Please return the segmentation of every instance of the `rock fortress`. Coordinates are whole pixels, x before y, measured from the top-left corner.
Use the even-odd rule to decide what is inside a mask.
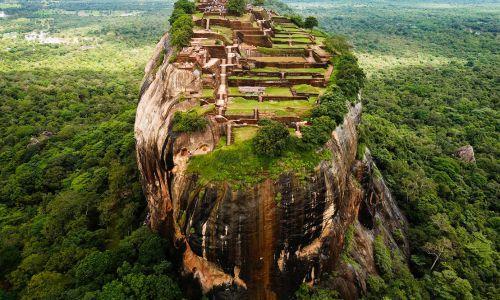
[[[147,225],[171,241],[171,252],[177,259],[188,286],[198,286],[199,292],[220,299],[289,299],[300,284],[318,285],[323,275],[336,273],[335,280],[331,283],[346,299],[356,299],[365,291],[367,277],[377,273],[373,256],[374,233],[383,234],[385,243],[393,250],[408,256],[408,244],[404,235],[395,239],[392,232],[406,232],[407,221],[397,207],[371,158],[369,150],[358,151],[357,127],[361,118],[361,103],[350,104],[347,113],[322,148],[328,155],[307,174],[300,176],[288,170],[276,175],[263,170],[261,180],[243,186],[232,180],[203,180],[203,174],[190,171],[189,166],[193,159],[234,150],[237,145],[251,139],[261,126],[260,120],[267,119],[286,125],[292,135],[300,139],[304,128],[310,125],[308,118],[319,97],[324,93],[335,70],[332,58],[336,53],[327,52],[324,43],[326,35],[319,31],[300,28],[289,19],[263,7],[248,5],[241,16],[229,14],[225,0],[199,0],[192,16],[194,26],[190,44],[179,49],[171,45],[169,34],[163,36],[146,68],[137,111],[135,129],[137,159],[149,211]],[[201,115],[207,124],[202,130],[183,132],[174,130],[174,120],[180,112]],[[232,168],[246,161],[245,157],[238,161],[222,161],[223,167],[213,173],[232,173]],[[341,252],[347,250],[350,260],[342,259]],[[349,234],[349,248],[345,243]]]

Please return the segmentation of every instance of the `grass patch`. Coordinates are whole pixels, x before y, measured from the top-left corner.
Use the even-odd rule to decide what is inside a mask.
[[[228,91],[229,95],[234,96],[238,96],[243,95],[245,94],[240,92],[238,87],[228,87]]]
[[[292,94],[289,88],[283,87],[266,87],[265,92],[266,95],[271,96],[285,96],[289,97],[293,95]]]
[[[300,93],[304,93],[321,94],[323,93],[325,89],[324,88],[316,87],[306,84],[302,84],[300,85],[296,85],[292,87],[296,92]]]
[[[273,44],[273,49],[280,49],[296,51],[298,52],[299,49],[303,51],[307,48],[307,45],[301,44],[291,44],[293,45],[285,44]]]
[[[257,48],[258,52],[259,52],[266,55],[295,55],[299,56],[304,55],[304,47],[291,47],[288,45],[284,45],[288,47],[274,47],[275,45],[272,47],[274,48],[259,47]]]
[[[293,37],[292,35],[292,38],[272,38],[272,41],[275,42],[280,42],[287,43],[291,40],[292,43],[302,43],[306,44],[308,43],[312,43],[312,42],[309,38],[299,37]]]
[[[257,72],[286,72],[305,73],[325,73],[327,69],[321,68],[286,68],[267,67],[263,68],[255,68],[250,71]]]
[[[238,80],[275,80],[279,80],[282,78],[270,76],[252,76],[246,75],[244,76],[231,76],[227,79]]]
[[[301,76],[300,75],[298,76],[287,76],[287,79],[312,79],[312,77],[310,76],[305,75]]]
[[[320,45],[325,43],[323,42],[327,39],[324,37],[320,37],[316,36],[315,40],[316,44]]]
[[[214,98],[214,89],[203,89],[202,92],[202,97],[205,98]]]
[[[243,127],[235,127],[231,130],[233,130],[234,139],[234,143],[239,143],[252,139],[256,134],[258,130],[258,127],[252,126],[247,126]]]
[[[229,28],[221,26],[213,25],[215,26],[210,26],[210,28],[211,30],[224,36],[227,40],[231,41],[233,37],[233,31]]]
[[[275,158],[258,156],[254,152],[251,139],[217,149],[210,153],[191,158],[188,167],[187,172],[192,174],[195,173],[199,175],[200,183],[217,182],[225,181],[232,183],[236,188],[250,185],[258,183],[268,178],[277,179],[279,175],[288,172],[294,173],[304,179],[308,178],[309,175],[320,162],[331,158],[331,153],[328,151],[317,151],[313,150],[305,151],[296,147],[294,142],[290,143],[290,148],[281,157]]]
[[[273,36],[276,38],[290,38],[288,37],[297,38],[308,38],[309,36],[308,34],[304,32],[305,33],[299,32],[294,32],[292,33],[278,33]]]
[[[304,117],[309,115],[311,109],[313,108],[314,104],[309,101],[300,100],[280,101],[268,101],[260,102],[253,100],[248,100],[241,97],[237,97],[229,100],[228,110],[225,113],[229,115],[248,115],[252,114],[255,108],[259,109],[259,112],[264,113],[271,114],[275,116],[283,116]]]
[[[287,27],[279,25],[274,28],[276,29],[278,34],[291,34],[299,32],[304,33],[306,32],[303,29],[296,27],[295,28],[291,27]]]
[[[305,58],[303,57],[281,57],[277,56],[279,57],[253,57],[249,58],[251,59],[258,62],[262,62],[266,63],[267,62],[271,63],[276,62],[282,62],[287,63],[285,62],[301,63],[305,63],[307,62]]]
[[[202,106],[198,106],[190,110],[191,111],[195,112],[199,115],[201,116],[211,112],[214,110],[215,106],[215,104],[211,103],[213,104],[209,104]]]
[[[216,45],[217,41],[223,42],[218,39],[206,39],[201,41],[201,45],[206,46],[211,46]]]
[[[238,20],[244,22],[250,22],[251,20],[251,13],[246,13],[241,16],[237,16],[227,15],[224,17],[227,19],[234,20]],[[215,16],[215,18],[220,18],[219,16]]]

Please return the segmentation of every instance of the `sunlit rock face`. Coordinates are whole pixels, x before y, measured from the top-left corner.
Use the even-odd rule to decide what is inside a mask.
[[[292,174],[283,174],[276,180],[269,179],[250,188],[238,189],[228,183],[200,183],[195,175],[186,174],[187,153],[199,153],[211,151],[218,142],[222,129],[212,120],[206,131],[192,135],[171,133],[171,120],[175,111],[185,109],[195,105],[189,101],[178,102],[182,91],[201,88],[201,80],[192,72],[176,69],[158,50],[147,68],[136,119],[137,159],[149,208],[148,225],[169,239],[180,262],[182,274],[198,282],[202,292],[218,299],[288,299],[302,282],[316,284],[322,275],[334,272],[339,275],[334,284],[345,299],[358,299],[366,289],[366,277],[377,272],[373,259],[373,233],[382,231],[390,247],[407,254],[406,240],[395,242],[391,234],[397,229],[405,231],[406,221],[396,206],[382,179],[374,174],[375,166],[367,150],[361,159],[357,159],[358,136],[356,128],[361,118],[361,103],[351,107],[343,122],[333,133],[325,147],[331,151],[331,160],[321,162],[312,174],[298,177]],[[354,243],[350,255],[360,267],[356,269],[341,259],[346,231],[350,226],[354,227]],[[165,61],[158,69],[152,68],[161,60]],[[375,219],[380,224],[376,230]],[[164,39],[157,48],[163,47]]]

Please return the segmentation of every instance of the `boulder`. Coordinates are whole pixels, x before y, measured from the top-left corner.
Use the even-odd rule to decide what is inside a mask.
[[[457,149],[455,153],[456,156],[463,161],[468,163],[475,162],[474,150],[472,146],[470,145],[466,145]]]

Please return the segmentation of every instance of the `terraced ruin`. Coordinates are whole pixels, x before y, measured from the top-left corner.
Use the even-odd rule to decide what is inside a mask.
[[[190,45],[179,52],[173,65],[180,69],[190,70],[194,72],[198,70],[202,72],[203,87],[202,91],[193,91],[183,96],[198,99],[203,113],[225,126],[226,144],[229,145],[235,141],[235,136],[253,137],[247,132],[256,132],[243,127],[257,127],[260,119],[271,119],[284,123],[300,136],[300,127],[306,125],[304,118],[308,116],[318,97],[324,90],[333,71],[333,66],[330,61],[331,55],[321,47],[324,37],[319,33],[314,34],[293,24],[289,18],[280,16],[272,11],[259,7],[247,6],[246,12],[240,17],[228,15],[224,0],[202,0],[197,3],[193,20],[196,25]]]

